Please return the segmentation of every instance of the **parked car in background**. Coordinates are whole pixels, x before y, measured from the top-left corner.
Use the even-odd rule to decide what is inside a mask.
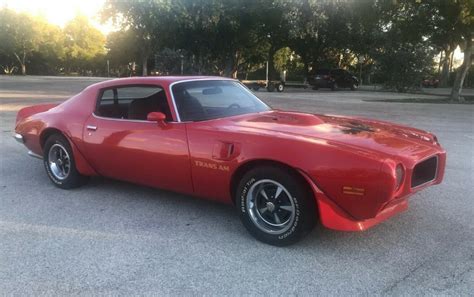
[[[439,85],[439,80],[434,78],[426,78],[422,80],[422,87],[428,88],[429,87],[437,88]]]
[[[268,92],[272,92],[276,90],[279,92],[283,92],[285,87],[285,82],[281,80],[242,80],[241,82],[250,89],[257,91],[261,88],[266,88]]]
[[[359,85],[358,79],[354,75],[347,71],[342,69],[331,69],[333,70],[325,69],[318,69],[314,71],[311,71],[308,77],[308,82],[314,89],[325,88],[329,88],[333,90],[337,90],[339,88],[349,88],[352,90],[356,90]]]

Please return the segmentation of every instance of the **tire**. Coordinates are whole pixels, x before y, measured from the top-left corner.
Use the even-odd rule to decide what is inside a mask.
[[[354,91],[358,89],[358,85],[354,83],[353,83],[350,88],[353,92]]]
[[[334,91],[336,91],[338,88],[338,86],[336,82],[334,82],[331,86],[331,90]]]
[[[278,93],[279,92],[283,92],[284,90],[284,84],[281,83],[276,85],[278,86],[276,88]]]
[[[313,229],[316,221],[316,214],[314,200],[311,193],[303,183],[300,177],[282,168],[274,166],[263,166],[252,169],[245,174],[238,185],[236,193],[236,206],[238,210],[241,221],[251,235],[260,241],[271,245],[280,246],[285,246],[295,243],[301,239]]]
[[[268,84],[267,89],[268,92],[273,92],[275,89],[275,85],[273,83],[269,83],[271,84]]]
[[[54,185],[63,189],[70,189],[78,187],[84,184],[88,178],[80,174],[77,170],[72,150],[68,140],[63,136],[59,134],[54,134],[47,139],[43,151],[43,162],[48,176]]]

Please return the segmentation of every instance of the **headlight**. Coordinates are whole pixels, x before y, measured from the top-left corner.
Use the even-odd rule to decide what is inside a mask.
[[[404,169],[402,165],[400,164],[399,163],[396,167],[395,173],[396,177],[396,190],[399,190],[403,182],[404,178]]]

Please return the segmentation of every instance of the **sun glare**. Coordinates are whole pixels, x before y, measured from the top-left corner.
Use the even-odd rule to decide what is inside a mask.
[[[112,23],[101,24],[98,14],[105,1],[103,0],[40,0],[36,1],[32,0],[0,0],[0,7],[6,7],[19,12],[25,12],[37,16],[41,16],[51,23],[62,27],[69,21],[79,14],[86,16],[95,27],[105,34],[110,32],[116,30]]]

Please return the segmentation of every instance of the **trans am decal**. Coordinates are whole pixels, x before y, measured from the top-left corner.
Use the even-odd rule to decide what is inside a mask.
[[[196,160],[195,161],[195,166],[200,167],[208,168],[209,169],[225,171],[229,171],[229,166],[225,165],[218,164],[216,163],[204,162]]]

